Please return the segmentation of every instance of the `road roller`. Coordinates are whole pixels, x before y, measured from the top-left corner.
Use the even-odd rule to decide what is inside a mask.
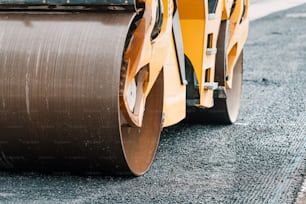
[[[239,113],[243,64],[243,48],[248,35],[248,0],[49,0],[0,0],[0,171],[11,172],[67,172],[85,174],[129,175],[140,176],[147,172],[154,159],[162,129],[182,121],[201,124],[212,123],[231,124],[236,121]]]

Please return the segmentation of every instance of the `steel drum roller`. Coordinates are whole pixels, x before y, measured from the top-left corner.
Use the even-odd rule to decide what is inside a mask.
[[[136,128],[129,127],[121,122],[122,116],[119,103],[119,87],[123,53],[130,26],[134,16],[134,12],[114,13],[68,13],[36,13],[28,14],[8,13],[0,15],[0,136],[0,169],[34,171],[68,171],[116,174],[128,174],[141,175],[149,168],[155,153],[159,138],[162,114],[163,77],[162,72],[147,99],[146,110],[142,127]]]

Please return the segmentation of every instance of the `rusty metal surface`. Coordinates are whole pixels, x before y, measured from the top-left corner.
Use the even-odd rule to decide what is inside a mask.
[[[99,14],[90,13],[82,14],[9,14],[1,13],[0,18],[0,141],[0,169],[10,170],[43,171],[63,171],[67,170],[93,172],[122,173],[129,172],[121,145],[118,97],[120,76],[120,70],[125,40],[133,13]]]

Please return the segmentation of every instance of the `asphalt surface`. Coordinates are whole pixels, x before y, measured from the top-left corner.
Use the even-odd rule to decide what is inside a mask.
[[[82,177],[62,175],[12,174],[4,172],[0,172],[0,203],[260,203],[285,204],[294,202],[302,183],[305,171],[306,149],[306,25],[306,3],[305,5],[268,16],[251,23],[249,39],[244,51],[244,86],[240,119],[235,125],[225,126],[180,124],[164,130],[156,158],[151,169],[146,175],[136,178],[101,177]]]
[[[275,12],[285,10],[305,3],[305,0],[250,0],[249,14],[249,18],[252,20],[254,20],[268,15]]]

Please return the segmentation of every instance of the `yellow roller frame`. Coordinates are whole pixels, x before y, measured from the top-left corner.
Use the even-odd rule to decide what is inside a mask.
[[[164,63],[168,52],[169,47],[167,45],[170,39],[170,35],[172,27],[172,18],[168,18],[172,15],[166,8],[161,31],[157,38],[152,41],[151,36],[152,31],[153,31],[156,19],[157,0],[141,1],[146,4],[143,15],[138,24],[139,24],[134,32],[124,56],[124,60],[127,65],[126,70],[126,79],[123,86],[123,90],[121,104],[125,118],[130,125],[140,127],[142,124],[142,120],[145,107],[145,101],[158,75],[162,69]],[[137,110],[129,110],[128,99],[127,100],[129,87],[133,80],[135,80],[139,88],[137,90],[136,104]],[[164,7],[168,7],[167,3]]]
[[[216,9],[214,13],[209,13],[208,0],[193,0],[192,2],[187,0],[179,0],[179,10],[181,19],[181,23],[184,42],[185,53],[186,55],[192,63],[198,83],[199,87],[200,102],[197,106],[209,108],[214,106],[213,95],[213,90],[205,87],[209,84],[214,82],[215,72],[215,63],[217,51],[217,42],[221,20],[230,20],[230,36],[228,44],[228,66],[227,70],[228,76],[227,87],[231,88],[232,82],[233,68],[239,56],[247,38],[248,32],[248,22],[247,17],[249,0],[236,0],[236,4],[234,10],[232,11],[234,0],[221,0],[217,1]]]
[[[180,77],[172,32],[173,2],[166,0],[162,0],[163,8],[163,22],[160,33],[155,39],[151,40],[151,35],[156,19],[156,10],[158,2],[157,0],[140,1],[145,3],[145,8],[144,13],[135,31],[124,56],[124,60],[127,64],[126,79],[123,90],[121,105],[125,118],[130,125],[138,127],[142,126],[142,121],[146,99],[158,75],[163,68],[165,81],[164,88],[165,99],[164,106],[164,127],[178,122],[185,117],[185,100],[186,88],[180,82]],[[137,83],[139,83],[139,77],[141,78],[143,84],[141,92],[137,91],[137,95],[141,95],[136,100],[138,110],[130,111],[128,107],[127,97],[129,84],[136,78]],[[144,72],[146,74],[138,74]]]
[[[142,0],[141,2],[145,4],[144,14],[137,27],[130,42],[124,57],[127,64],[127,80],[125,81],[123,98],[121,105],[125,117],[130,125],[140,127],[142,123],[142,117],[145,105],[145,101],[159,73],[163,70],[165,79],[164,84],[164,126],[169,126],[178,122],[184,118],[186,113],[186,87],[181,82],[172,30],[173,5],[173,1],[166,0],[162,0],[164,9],[163,22],[160,34],[152,41],[151,35],[156,19],[157,0]],[[217,1],[216,9],[214,13],[209,13],[208,0],[178,0],[178,6],[182,31],[184,48],[184,52],[191,62],[192,62],[199,88],[200,101],[198,106],[210,108],[214,106],[213,89],[207,88],[207,84],[213,84],[215,81],[215,69],[217,50],[217,42],[221,21],[228,20],[230,24],[228,44],[228,65],[227,69],[228,79],[226,84],[227,88],[231,88],[233,71],[234,66],[241,52],[247,38],[248,32],[248,0],[221,0]],[[139,109],[133,112],[129,110],[126,97],[129,84],[135,79],[141,78],[143,85],[138,97],[137,102]],[[236,6],[232,9],[234,2]]]
[[[227,88],[231,88],[232,86],[233,69],[238,59],[246,41],[248,36],[249,24],[248,16],[249,0],[237,0],[236,5],[231,16],[229,17],[230,25],[230,37],[228,45],[228,69],[227,74],[228,72]]]

